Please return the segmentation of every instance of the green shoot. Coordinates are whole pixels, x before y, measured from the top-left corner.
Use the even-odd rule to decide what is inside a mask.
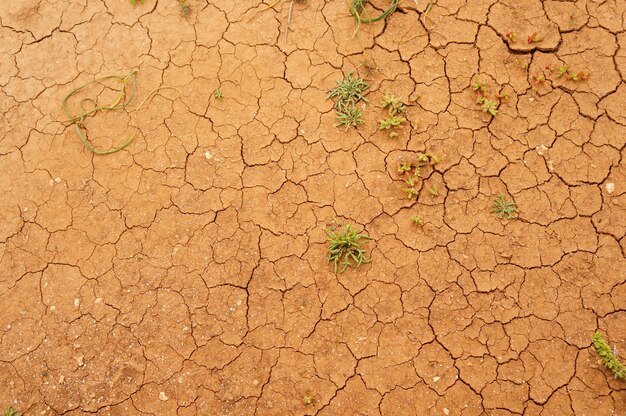
[[[619,360],[613,352],[608,344],[599,332],[596,332],[592,338],[592,342],[596,350],[600,356],[606,368],[612,371],[615,379],[626,380],[626,367]]]
[[[405,117],[399,116],[389,116],[388,118],[381,120],[380,119],[380,123],[379,130],[387,130],[393,127],[394,128],[399,126],[407,121]]]
[[[142,4],[144,3],[144,0],[130,0],[130,3],[131,5]]]
[[[482,81],[472,82],[471,86],[473,90],[479,92],[479,93],[483,93],[487,92],[487,88],[488,90],[486,83]]]
[[[329,92],[327,98],[336,98],[337,100],[335,106],[336,110],[340,111],[347,107],[352,107],[356,106],[357,102],[361,100],[366,102],[369,101],[365,98],[364,93],[369,86],[362,78],[354,78],[352,75],[352,70],[344,78],[342,81],[336,81],[337,86]]]
[[[366,250],[361,247],[364,242],[361,240],[370,240],[371,238],[365,234],[357,233],[353,228],[348,223],[340,234],[335,231],[325,230],[328,238],[329,248],[328,262],[333,263],[336,274],[340,265],[342,274],[346,270],[348,266],[357,267],[370,261],[366,256]]]
[[[394,116],[400,113],[405,111],[406,109],[405,105],[395,96],[390,94],[385,94],[381,100],[381,104],[382,108],[388,108],[389,116]]]
[[[559,78],[560,78],[568,73],[569,67],[570,66],[560,66],[557,70],[556,77]]]
[[[2,416],[22,416],[22,414],[16,411],[10,406],[9,406]]]
[[[213,97],[218,100],[222,100],[224,97],[222,92],[220,88],[217,88],[213,93]]]
[[[311,395],[305,395],[303,399],[305,406],[309,406],[313,404],[315,400],[313,396]]]
[[[505,194],[499,194],[497,198],[494,201],[491,208],[491,212],[498,214],[498,218],[501,219],[506,215],[508,216],[508,219],[513,219],[517,218],[518,209],[516,203],[513,201],[506,201],[504,195]]]
[[[430,193],[433,198],[438,196],[439,195],[439,191],[437,186],[435,183],[428,188],[428,192]]]
[[[187,0],[178,0],[179,5],[180,9],[181,15],[186,16],[188,16],[191,12],[191,7]]]
[[[346,132],[351,127],[356,127],[365,123],[362,117],[362,112],[354,106],[350,106],[337,111],[337,122],[336,127],[345,126]]]
[[[414,188],[403,188],[402,190],[406,195],[408,200],[409,199],[413,199],[418,193],[418,191]]]
[[[416,215],[410,217],[410,221],[419,226],[423,225],[423,221],[421,217]]]
[[[490,100],[482,96],[477,98],[477,104],[481,104],[481,107],[482,111],[491,114],[492,116],[496,116],[498,112],[498,104],[496,101]]]

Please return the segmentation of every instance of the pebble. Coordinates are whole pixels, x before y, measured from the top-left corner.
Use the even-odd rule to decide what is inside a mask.
[[[169,399],[165,392],[161,391],[159,394],[159,399],[162,401],[167,401]]]
[[[606,183],[605,188],[608,194],[611,194],[615,189],[615,184],[611,182],[607,182],[609,183]]]

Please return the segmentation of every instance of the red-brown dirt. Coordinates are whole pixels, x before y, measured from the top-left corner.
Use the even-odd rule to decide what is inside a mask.
[[[384,21],[361,25],[358,34],[345,0],[293,2],[288,39],[285,34],[291,2],[286,0],[271,8],[254,0],[190,0],[191,14],[182,17],[177,0],[148,0],[133,7],[127,0],[6,0],[0,10],[0,403],[30,415],[224,415],[381,415],[626,415],[626,383],[612,379],[590,344],[597,329],[626,357],[626,81],[626,2],[622,0],[541,1],[537,0],[438,0],[426,15],[427,1],[400,0],[399,9]],[[137,93],[127,112],[96,115],[85,123],[99,149],[122,143],[135,130],[137,140],[118,153],[98,157],[85,149],[61,109],[61,99],[74,88],[99,76],[127,74],[137,68]],[[336,275],[328,263],[324,228],[338,222],[366,230],[371,263]],[[368,103],[360,103],[366,124],[348,132],[338,128],[328,91],[351,69],[370,84]],[[424,168],[418,201],[406,199],[395,166],[421,152],[437,155],[441,163]],[[406,104],[408,123],[394,140],[378,129],[381,96],[391,91]],[[508,93],[495,117],[480,111],[471,83],[479,81]],[[518,204],[519,220],[498,219],[489,209],[500,192]],[[555,73],[560,66],[590,73],[589,79],[573,80]],[[99,97],[105,104],[115,100],[115,92],[104,90]],[[412,215],[422,216],[422,227],[408,221]],[[376,0],[373,5],[383,11],[389,2]],[[212,96],[219,87],[224,99]]]

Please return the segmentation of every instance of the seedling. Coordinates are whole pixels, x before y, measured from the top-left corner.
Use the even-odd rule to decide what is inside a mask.
[[[391,0],[388,8],[384,10],[381,14],[375,17],[371,18],[367,18],[363,17],[365,10],[365,5],[367,2],[367,0],[349,0],[348,3],[351,13],[355,19],[355,34],[357,33],[361,23],[365,23],[367,24],[376,22],[384,19],[395,11],[398,6],[399,0]]]
[[[497,198],[494,201],[491,208],[491,212],[497,214],[499,219],[502,219],[506,214],[508,217],[508,219],[513,219],[517,218],[518,210],[515,201],[506,201],[504,194],[499,194]]]
[[[516,57],[515,61],[519,66],[521,69],[526,70],[527,70],[530,64],[530,59],[529,59],[522,61],[521,61],[517,58]]]
[[[428,192],[430,193],[433,198],[438,196],[439,195],[439,191],[437,186],[435,183],[428,188]]]
[[[356,127],[365,123],[362,117],[362,111],[353,106],[349,106],[337,111],[337,122],[336,127],[345,126],[346,131],[350,129],[350,127]]]
[[[224,97],[222,92],[220,88],[217,88],[213,93],[213,97],[218,100],[222,100]]]
[[[491,114],[492,116],[496,116],[498,112],[498,106],[499,106],[498,102],[491,100],[481,96],[480,98],[479,96],[476,102],[481,105],[481,107],[482,111]]]
[[[130,3],[131,5],[142,4],[144,3],[144,0],[130,0]]]
[[[385,94],[381,100],[381,104],[382,108],[387,108],[390,116],[394,116],[399,113],[403,113],[406,109],[405,105],[395,96],[390,94]]]
[[[406,122],[407,121],[405,117],[399,116],[389,116],[388,118],[381,120],[380,119],[380,123],[379,130],[386,130],[397,127],[401,126],[401,124]]]
[[[596,332],[592,338],[592,342],[603,362],[604,366],[612,372],[615,379],[626,380],[626,367],[620,361],[616,355],[611,349],[608,343],[604,339],[600,333]]]
[[[364,93],[369,86],[362,78],[356,78],[352,76],[352,70],[344,78],[342,81],[336,81],[337,86],[329,92],[327,99],[335,98],[337,99],[335,109],[339,111],[347,107],[352,107],[356,106],[357,102],[361,100],[366,102],[369,101],[365,98]]]
[[[308,394],[303,397],[303,403],[307,406],[313,405],[315,401],[315,399],[313,395]]]
[[[567,74],[569,69],[569,66],[559,66],[556,72],[556,76],[557,78],[561,78],[562,76]]]
[[[545,82],[546,79],[544,74],[543,73],[539,73],[537,74],[536,74],[531,77],[535,84],[536,82],[537,84]]]
[[[2,416],[22,416],[22,414],[16,411],[10,406],[9,406]]]
[[[511,43],[515,43],[517,36],[516,32],[510,31],[504,35],[507,40]]]
[[[340,234],[335,231],[330,231],[325,229],[328,238],[329,248],[328,263],[333,262],[335,274],[341,265],[342,274],[348,266],[357,267],[363,264],[370,262],[371,259],[366,259],[366,250],[362,248],[363,240],[370,240],[371,238],[365,234],[357,233],[348,223]]]
[[[476,81],[478,82],[473,82],[471,85],[472,89],[480,94],[481,93],[486,93],[488,89],[487,85],[485,82],[481,81]]]
[[[191,7],[187,0],[178,0],[179,7],[180,9],[181,15],[186,16],[188,16],[191,12]]]
[[[580,71],[573,73],[573,72],[568,74],[568,78],[574,81],[587,80],[590,74],[588,71]]]
[[[534,32],[528,36],[527,41],[528,44],[538,43],[539,42],[543,39],[537,32]]]
[[[408,199],[412,199],[419,193],[415,186],[417,180],[421,175],[421,168],[427,164],[434,165],[439,163],[439,158],[433,155],[419,153],[415,162],[404,162],[399,164],[397,168],[397,173],[404,181],[407,187],[402,189]]]
[[[423,225],[423,221],[421,217],[416,215],[410,217],[410,221],[419,226]]]

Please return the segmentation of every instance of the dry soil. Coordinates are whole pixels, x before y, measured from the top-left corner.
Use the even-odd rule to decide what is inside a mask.
[[[357,35],[345,0],[312,1],[293,4],[289,37],[285,36],[290,0],[271,9],[255,0],[190,0],[190,16],[181,16],[177,0],[152,0],[133,6],[124,0],[5,0],[0,8],[0,407],[12,406],[28,415],[259,415],[625,415],[626,383],[613,380],[589,345],[597,329],[626,357],[626,167],[626,1],[439,0],[426,16],[427,1],[400,0],[400,8],[385,21],[361,27]],[[102,75],[124,75],[137,68],[137,93],[127,113],[99,115],[87,121],[90,136],[101,149],[120,143],[136,130],[136,141],[120,153],[97,157],[84,148],[59,107],[63,96],[79,85]],[[372,263],[336,276],[327,262],[324,227],[350,223],[374,237],[368,245]],[[370,82],[369,103],[362,104],[366,124],[346,132],[337,128],[328,90],[351,69]],[[418,202],[404,198],[395,165],[422,151],[438,155],[440,164],[425,168]],[[378,105],[384,92],[395,92],[407,105],[408,124],[395,140],[376,128],[385,111]],[[481,111],[470,84],[476,80],[508,93],[495,118]],[[488,210],[499,192],[516,201],[521,213],[518,220],[500,220]],[[576,81],[546,70],[567,65],[572,72],[589,71],[589,79]],[[154,89],[166,86],[179,89],[160,89],[139,112],[131,112]],[[115,95],[103,89],[99,98],[109,104]],[[413,214],[424,218],[421,228],[408,220]],[[426,189],[435,183],[440,191],[433,198]],[[222,90],[223,100],[213,98],[215,88]],[[532,79],[544,72],[546,81]]]

